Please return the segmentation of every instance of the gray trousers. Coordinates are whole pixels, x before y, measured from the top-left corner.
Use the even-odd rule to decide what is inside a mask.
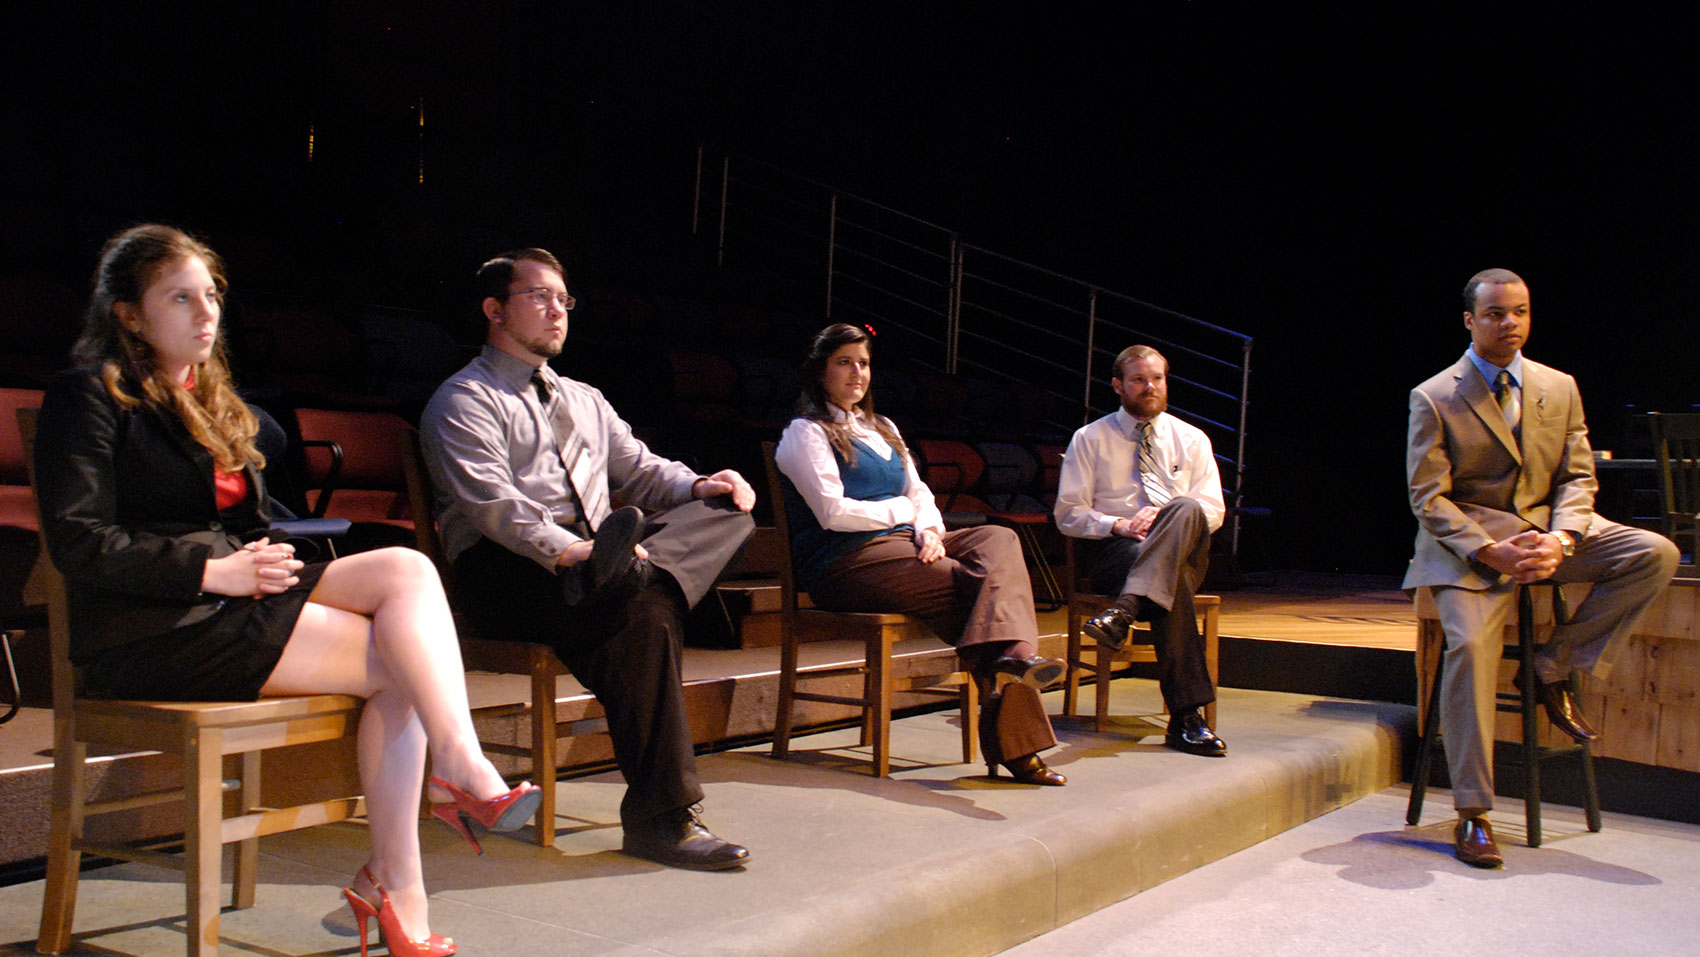
[[[1593,588],[1565,625],[1558,627],[1537,656],[1537,673],[1542,680],[1556,680],[1576,669],[1602,679],[1609,674],[1614,641],[1630,633],[1642,612],[1656,599],[1673,575],[1679,558],[1674,544],[1660,535],[1595,517],[1588,535],[1578,545],[1575,555],[1560,562],[1551,582],[1591,582]],[[1446,639],[1441,696],[1441,715],[1455,807],[1462,809],[1493,808],[1493,740],[1495,695],[1503,644],[1503,631],[1514,599],[1514,586],[1507,582],[1484,591],[1442,586],[1432,590]]]

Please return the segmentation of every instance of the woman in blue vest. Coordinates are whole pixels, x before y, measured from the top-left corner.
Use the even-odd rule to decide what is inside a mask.
[[[1000,696],[986,695],[979,736],[991,774],[1000,763],[1021,783],[1061,786],[1067,779],[1044,764],[1037,752],[1057,744],[1036,690],[1062,676],[1063,662],[1036,655],[1036,626],[1031,587],[1017,537],[1007,527],[985,526],[945,532],[941,514],[894,425],[873,410],[869,335],[862,327],[835,323],[817,334],[803,367],[804,383],[797,409],[776,450],[777,465],[786,479],[786,502],[798,588],[808,592],[816,607],[834,611],[909,614],[922,618],[938,636],[955,646],[966,667],[988,693],[999,673],[1016,678]]]

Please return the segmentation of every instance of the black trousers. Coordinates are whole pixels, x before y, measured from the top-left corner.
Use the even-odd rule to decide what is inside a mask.
[[[616,761],[629,786],[621,804],[622,823],[629,826],[659,814],[698,803],[703,797],[696,766],[692,735],[683,700],[680,668],[687,601],[672,573],[652,567],[652,582],[625,606],[587,611],[566,604],[558,575],[486,538],[457,557],[453,568],[456,602],[484,639],[546,643],[604,707]],[[744,512],[718,511],[719,518],[673,524],[673,533],[705,534],[722,549],[729,538],[734,549],[749,535],[754,525]],[[670,535],[665,528],[656,537]]]
[[[1094,592],[1139,598],[1138,618],[1151,624],[1158,664],[1160,688],[1169,712],[1176,715],[1215,701],[1215,688],[1210,681],[1202,636],[1198,633],[1193,596],[1207,569],[1211,536],[1202,508],[1191,498],[1177,497],[1161,509],[1144,541],[1116,537],[1099,543],[1087,567]]]

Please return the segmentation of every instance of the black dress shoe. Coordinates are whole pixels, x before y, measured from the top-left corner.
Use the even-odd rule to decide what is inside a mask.
[[[1084,622],[1081,629],[1098,644],[1107,646],[1116,651],[1122,650],[1128,643],[1130,631],[1135,622],[1135,618],[1119,607],[1113,605],[1106,610]]]
[[[1554,682],[1537,682],[1537,695],[1553,725],[1574,739],[1580,742],[1594,741],[1599,737],[1598,733],[1587,721],[1572,694],[1567,679]]]
[[[637,557],[634,550],[646,532],[646,520],[641,510],[627,505],[611,513],[595,531],[591,556],[578,567],[567,569],[563,576],[563,592],[569,605],[587,609],[599,606],[623,604],[638,593],[649,580],[649,562]]]
[[[1461,861],[1471,866],[1488,869],[1496,869],[1503,866],[1503,859],[1494,840],[1490,824],[1484,816],[1460,819],[1455,830],[1455,856]]]
[[[1065,664],[1061,659],[1044,657],[1035,655],[1027,658],[1009,656],[998,658],[992,665],[994,673],[1009,674],[1018,682],[1040,690],[1060,679],[1065,672]]]
[[[697,808],[693,806],[666,813],[625,830],[622,849],[625,853],[668,866],[701,871],[714,871],[740,867],[748,862],[750,855],[745,847],[718,838],[701,824]]]
[[[1003,762],[1003,767],[1008,770],[1012,779],[1018,783],[1045,786],[1064,786],[1067,782],[1066,776],[1048,767],[1037,754],[1033,753],[1018,759]],[[988,775],[995,779],[998,775],[996,763],[988,766]]]
[[[1193,755],[1217,757],[1226,755],[1226,743],[1209,728],[1200,710],[1195,709],[1181,715],[1172,717],[1165,738],[1165,746]]]

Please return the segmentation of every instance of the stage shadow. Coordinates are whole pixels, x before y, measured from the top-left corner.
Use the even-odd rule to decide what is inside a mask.
[[[1364,886],[1386,890],[1412,890],[1430,885],[1439,872],[1481,880],[1503,880],[1554,875],[1563,875],[1603,883],[1638,886],[1663,884],[1659,878],[1633,869],[1599,861],[1552,846],[1565,837],[1549,838],[1542,848],[1525,847],[1521,830],[1507,827],[1495,834],[1505,860],[1504,869],[1490,870],[1471,867],[1453,858],[1452,820],[1435,824],[1362,834],[1348,841],[1316,848],[1301,854],[1304,861],[1341,867],[1338,877]]]

